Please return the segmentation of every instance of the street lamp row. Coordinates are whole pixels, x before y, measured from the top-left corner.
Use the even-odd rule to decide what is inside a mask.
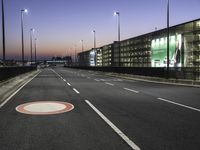
[[[2,10],[2,39],[3,43],[2,41],[3,45],[3,61],[5,64],[6,57],[6,53],[5,38],[5,21],[4,6],[4,0],[1,0]],[[21,36],[22,40],[21,38],[22,42],[21,40],[22,44],[22,65],[24,66],[25,61],[24,60],[24,14],[27,14],[28,12],[28,10],[26,9],[21,9]],[[30,46],[31,44],[30,48],[31,52],[30,51],[31,55],[31,63],[32,61],[32,41],[34,29],[30,29]],[[35,63],[36,61],[36,39],[37,41],[36,37],[34,40],[35,46]]]
[[[168,79],[169,71],[169,0],[167,0],[167,77]],[[3,60],[5,63],[5,26],[4,5],[4,0],[2,0],[2,27],[3,43]],[[22,9],[21,12],[21,26],[22,42],[22,63],[24,67],[24,30],[23,17],[24,13],[28,13],[28,10],[26,9]],[[118,16],[118,39],[119,55],[119,67],[120,65],[120,13],[118,12],[114,12],[114,15],[117,16]],[[34,30],[35,29],[30,29],[30,41],[31,57],[31,63],[32,61],[32,38]],[[93,30],[94,36],[94,50],[96,47],[96,32],[97,31]],[[36,61],[36,40],[38,39],[34,39],[35,49],[35,63]],[[82,53],[83,51],[83,40],[81,40],[82,44]]]

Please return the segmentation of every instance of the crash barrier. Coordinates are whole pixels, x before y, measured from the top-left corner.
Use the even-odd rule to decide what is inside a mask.
[[[37,68],[36,66],[26,66],[24,67],[0,67],[0,82],[8,79],[19,75],[25,73],[38,69]]]

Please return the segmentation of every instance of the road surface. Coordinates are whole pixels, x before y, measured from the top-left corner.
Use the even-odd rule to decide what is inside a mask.
[[[0,109],[0,149],[3,150],[134,150],[200,150],[200,88],[152,83],[137,81],[132,81],[108,76],[95,72],[58,67],[44,69],[20,90],[4,105]],[[75,107],[67,112],[57,114],[43,115],[26,114],[16,111],[16,108],[23,104],[30,104],[30,102],[50,102],[66,102],[71,104]]]

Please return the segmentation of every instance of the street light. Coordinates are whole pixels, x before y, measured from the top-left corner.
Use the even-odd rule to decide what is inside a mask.
[[[114,12],[114,16],[118,16],[118,39],[119,53],[119,68],[121,63],[120,62],[120,52],[121,54],[120,50],[121,52],[120,43],[120,13],[118,12]]]
[[[170,62],[169,57],[169,0],[167,2],[167,80],[169,77],[169,60]]]
[[[31,65],[32,63],[32,49],[33,47],[32,40],[33,42],[32,38],[33,40],[34,29],[32,27],[30,30],[30,47],[31,61]]]
[[[95,30],[91,31],[94,33],[94,50],[96,47],[96,31]]]
[[[75,64],[76,66],[77,56],[77,48],[75,43],[74,47],[75,53]]]
[[[80,41],[82,45],[82,51],[83,53],[83,48],[84,50],[83,45],[83,40]]]
[[[35,64],[36,66],[37,56],[37,38],[35,38],[34,41],[35,53]]]
[[[4,0],[2,0],[2,36],[3,40],[2,38],[3,42],[2,40],[3,48],[3,61],[5,64],[5,21],[4,16],[5,18],[4,13]]]
[[[24,34],[23,31],[24,33],[23,28],[23,15],[24,13],[28,13],[28,10],[26,9],[22,9],[21,12],[21,25],[22,39],[22,63],[24,67]]]

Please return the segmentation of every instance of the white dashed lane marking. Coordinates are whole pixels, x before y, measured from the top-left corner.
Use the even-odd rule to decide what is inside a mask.
[[[132,89],[126,88],[122,88],[125,90],[130,91],[135,93],[139,93],[140,92]]]
[[[200,109],[199,109],[189,106],[182,104],[177,103],[166,99],[160,98],[156,98],[161,101],[162,101],[173,104],[179,106],[189,109],[200,112]]]
[[[77,89],[73,88],[73,89],[77,94],[81,94],[80,93]]]
[[[104,83],[111,86],[114,86],[114,84],[107,82]]]

